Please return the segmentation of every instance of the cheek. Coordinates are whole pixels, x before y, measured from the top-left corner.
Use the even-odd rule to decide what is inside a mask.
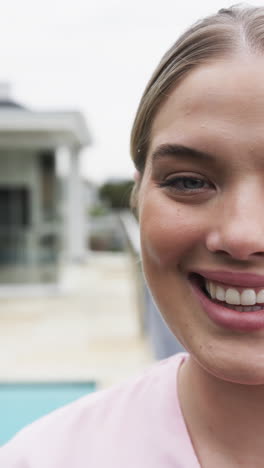
[[[167,267],[172,261],[174,264],[182,258],[187,258],[201,243],[204,236],[204,228],[206,223],[201,221],[201,217],[198,213],[199,209],[195,212],[194,208],[187,205],[180,204],[172,200],[166,201],[166,203],[159,202],[155,203],[155,199],[152,198],[150,202],[146,200],[142,207],[140,214],[141,240],[143,255],[161,267]]]

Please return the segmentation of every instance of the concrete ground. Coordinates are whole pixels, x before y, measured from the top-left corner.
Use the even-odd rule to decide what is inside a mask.
[[[30,295],[12,294],[0,297],[0,381],[32,381],[95,380],[102,388],[111,385],[138,373],[154,360],[148,342],[141,333],[135,286],[131,261],[127,254],[91,254],[86,264],[71,267],[67,272],[64,293]]]

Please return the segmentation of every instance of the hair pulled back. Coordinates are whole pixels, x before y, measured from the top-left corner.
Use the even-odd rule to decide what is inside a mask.
[[[131,134],[131,156],[138,171],[142,174],[144,170],[149,144],[150,135],[153,121],[161,104],[165,101],[172,89],[190,72],[198,66],[216,59],[234,55],[246,50],[251,53],[260,54],[264,52],[264,7],[237,6],[221,9],[215,14],[199,21],[192,26],[184,33],[179,38],[165,54],[158,65],[146,87],[138,107]],[[134,186],[131,200],[132,208],[136,209],[137,201],[137,191],[140,180]]]

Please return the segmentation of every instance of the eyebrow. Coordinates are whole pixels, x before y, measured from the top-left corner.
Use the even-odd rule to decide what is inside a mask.
[[[162,144],[153,151],[152,156],[153,161],[156,161],[167,156],[172,157],[179,158],[183,158],[185,157],[197,160],[197,159],[201,159],[207,161],[214,159],[214,157],[212,154],[182,145],[174,144]]]

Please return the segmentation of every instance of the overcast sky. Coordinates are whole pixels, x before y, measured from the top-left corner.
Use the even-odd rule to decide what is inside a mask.
[[[129,133],[139,100],[148,79],[161,56],[183,30],[198,18],[214,12],[220,8],[228,6],[233,2],[222,0],[165,0],[159,1],[145,0],[8,0],[1,2],[0,29],[0,81],[11,81],[14,99],[33,109],[42,110],[76,109],[83,112],[93,138],[93,145],[83,152],[82,173],[91,180],[100,182],[109,177],[130,177],[134,173],[129,156]],[[254,1],[254,5],[263,5],[263,1]]]

